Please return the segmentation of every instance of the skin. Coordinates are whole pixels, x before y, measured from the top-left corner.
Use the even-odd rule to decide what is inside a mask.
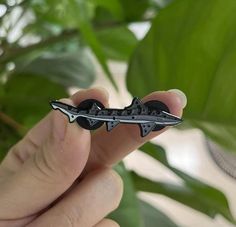
[[[121,160],[128,154],[139,147],[144,143],[165,131],[166,129],[156,132],[152,132],[144,138],[140,137],[139,127],[136,125],[128,125],[120,124],[110,132],[106,131],[105,127],[100,128],[93,133],[80,127],[76,124],[70,124],[66,116],[58,111],[52,111],[29,131],[24,138],[12,147],[3,161],[0,166],[0,227],[17,227],[21,226],[34,227],[43,226],[72,227],[77,226],[90,227],[94,226],[99,227],[115,227],[120,226],[115,222],[105,218],[110,212],[117,208],[122,197],[123,187],[122,181],[119,175],[110,168]],[[169,108],[171,113],[181,117],[183,105],[179,96],[173,92],[154,92],[144,97],[142,101],[159,100],[165,103]],[[107,92],[97,88],[79,91],[69,98],[60,100],[69,104],[77,106],[83,100],[92,98],[98,100],[108,107],[108,97]]]

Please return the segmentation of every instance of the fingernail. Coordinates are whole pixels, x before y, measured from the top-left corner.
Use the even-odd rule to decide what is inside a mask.
[[[100,86],[96,86],[91,89],[96,89],[102,91],[100,92],[104,93],[107,98],[109,98],[109,93],[108,92],[104,87]]]
[[[186,108],[185,107],[187,104],[187,98],[185,94],[181,90],[177,89],[171,89],[167,91],[170,92],[174,93],[178,95],[181,101],[182,107],[182,108]]]

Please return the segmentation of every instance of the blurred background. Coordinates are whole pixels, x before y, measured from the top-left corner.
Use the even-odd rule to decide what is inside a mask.
[[[236,139],[236,88],[236,1],[232,0],[111,0],[9,0],[0,2],[0,158],[3,158],[11,146],[15,143],[38,121],[50,110],[49,101],[67,96],[82,88],[97,86],[105,87],[109,91],[111,107],[123,107],[130,104],[133,96],[142,97],[151,91],[178,88],[185,92],[188,98],[188,104],[184,113],[184,123],[177,128],[173,128],[131,154],[115,168],[123,178],[125,189],[122,201],[118,209],[109,216],[114,219],[123,227],[174,227],[178,226],[195,227],[230,227],[236,225]]]

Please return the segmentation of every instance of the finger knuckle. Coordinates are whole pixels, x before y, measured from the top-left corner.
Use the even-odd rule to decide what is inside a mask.
[[[62,217],[64,221],[63,222],[65,223],[64,226],[71,227],[76,227],[77,225],[78,219],[75,214],[72,213],[74,212],[66,212],[62,215],[64,216]]]
[[[36,152],[32,157],[33,167],[31,171],[30,171],[33,176],[38,180],[43,181],[49,183],[50,183],[50,179],[53,179],[52,175],[51,177],[51,172],[46,168],[47,164],[45,162],[44,158],[42,158],[40,154]]]
[[[61,184],[63,181],[64,177],[65,176],[60,173],[57,172],[60,172],[57,167],[55,163],[55,162],[48,151],[47,147],[43,146],[42,146],[40,151],[39,152],[35,152],[33,156],[32,155],[33,166],[32,175],[35,175],[33,176],[39,179],[37,180],[43,181],[47,183],[54,184]]]

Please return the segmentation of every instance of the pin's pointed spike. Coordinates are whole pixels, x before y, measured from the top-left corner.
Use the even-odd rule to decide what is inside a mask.
[[[91,110],[100,110],[101,108],[95,103],[94,102],[91,108]]]
[[[106,123],[107,131],[111,131],[113,128],[119,124],[119,121],[110,121]]]
[[[160,125],[171,126],[177,125],[181,123],[182,123],[183,120],[179,117],[175,115],[169,113],[165,111],[161,111],[159,115],[160,122],[159,123]]]
[[[57,101],[53,101],[55,100],[49,102],[49,103],[53,109],[57,109],[58,108],[57,105]]]
[[[143,137],[147,135],[154,129],[156,125],[155,122],[147,122],[149,123],[145,123],[139,124],[141,132],[141,136]]]
[[[130,106],[127,106],[126,109],[133,109],[139,107],[143,107],[144,108],[145,107],[141,101],[138,97],[134,97]]]

